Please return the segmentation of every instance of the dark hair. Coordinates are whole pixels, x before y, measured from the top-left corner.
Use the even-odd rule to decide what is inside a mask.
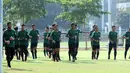
[[[49,27],[46,27],[46,29],[49,29]]]
[[[13,30],[16,30],[17,32],[18,28],[17,26],[13,28],[15,29]]]
[[[117,26],[112,26],[112,28],[113,28]]]
[[[7,28],[3,28],[3,31],[7,30],[5,29]]]
[[[71,26],[75,25],[76,24],[72,23]]]
[[[10,25],[11,23],[12,22],[8,22],[7,25]]]
[[[23,23],[21,26],[25,26]]]
[[[53,28],[56,24],[52,24]]]
[[[94,28],[98,25],[93,25],[93,29]]]
[[[32,24],[32,27],[36,25]]]

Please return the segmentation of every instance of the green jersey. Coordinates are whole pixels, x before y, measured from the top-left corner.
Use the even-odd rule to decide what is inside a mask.
[[[39,32],[38,30],[31,30],[29,34],[30,37],[31,35],[31,42],[36,43],[38,42]]]
[[[48,43],[47,44],[49,43],[48,36],[49,38],[49,32],[45,32],[44,35],[44,43]]]
[[[82,33],[79,29],[74,30],[76,31],[75,34],[77,38],[78,39],[76,39],[78,43],[79,41],[79,34]]]
[[[76,42],[75,39],[77,39],[76,34],[76,30],[74,29],[70,29],[67,34],[66,36],[69,38],[69,43],[72,44],[70,43],[75,43]]]
[[[126,32],[124,36],[126,37],[126,44],[130,44],[130,32],[128,32],[130,31]]]
[[[19,45],[18,35],[18,31],[15,31],[16,35],[15,41],[15,45]]]
[[[61,32],[60,31],[56,31],[54,30],[51,35],[51,39],[55,41],[60,42],[61,34]]]
[[[29,35],[28,37],[28,33],[25,29],[24,31],[19,31],[18,36],[20,43],[20,45],[28,45]]]
[[[93,45],[99,45],[100,44],[100,40],[101,34],[100,32],[93,32],[91,38],[93,39],[92,42]]]
[[[11,29],[10,31],[9,29],[5,31],[3,35],[4,42],[5,41],[9,41],[10,43],[9,44],[5,43],[5,47],[15,47],[15,40],[10,40],[11,37],[14,38],[16,37],[15,32],[15,31]]]
[[[113,43],[117,43],[117,36],[118,36],[117,32],[113,31],[110,31],[109,33],[109,37],[108,35],[110,41],[115,42]]]

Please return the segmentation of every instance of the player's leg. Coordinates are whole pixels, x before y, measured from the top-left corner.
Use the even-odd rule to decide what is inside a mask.
[[[24,54],[24,48],[22,44],[20,47],[21,52],[20,53],[20,54],[22,58],[22,61],[24,61],[24,57],[23,52]]]
[[[69,61],[71,61],[71,50],[72,46],[71,48],[72,44],[68,43],[69,47],[68,51]]]
[[[76,54],[75,59],[76,61],[77,59],[78,50],[79,46],[79,42],[77,42],[76,45],[76,53],[75,56]]]
[[[117,45],[118,44],[114,43],[114,60],[116,60],[117,52]]]
[[[108,59],[110,59],[110,56],[113,45],[110,43],[109,42],[109,46],[108,55]]]
[[[100,49],[100,45],[97,45],[96,54],[97,54],[96,57],[97,61],[100,53],[100,51],[99,53]]]
[[[33,44],[35,45],[34,51],[35,59],[37,59],[37,45],[38,43]]]
[[[35,59],[34,54],[34,47],[32,42],[31,44],[31,48],[32,58]]]

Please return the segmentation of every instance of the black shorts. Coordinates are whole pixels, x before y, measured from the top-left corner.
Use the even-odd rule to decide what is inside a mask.
[[[21,47],[19,45],[15,45],[15,50],[17,50]]]
[[[129,49],[130,48],[130,44],[126,44],[125,47],[125,49]]]
[[[15,48],[13,47],[5,47],[5,54],[9,56],[14,56],[15,54]]]
[[[53,48],[53,44],[52,41],[49,41],[48,46],[48,48]]]
[[[92,49],[93,50],[99,50],[100,49],[100,45],[91,45],[93,46]]]
[[[57,42],[53,43],[53,48],[52,46],[53,49],[60,48],[60,42],[59,41],[55,41]]]
[[[45,47],[49,47],[49,44],[48,43],[44,43],[43,46]]]
[[[39,43],[31,43],[31,49],[36,47],[37,49],[37,44]]]
[[[117,43],[111,43],[110,41],[109,45],[109,49],[113,48],[116,49],[117,47]]]
[[[68,43],[69,47],[69,49],[75,49],[76,48],[75,43]]]
[[[75,46],[77,48],[79,48],[79,42],[77,42]]]

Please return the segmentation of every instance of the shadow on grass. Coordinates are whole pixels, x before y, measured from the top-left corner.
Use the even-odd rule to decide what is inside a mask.
[[[33,70],[21,69],[17,68],[13,68],[10,70],[21,71],[31,71]]]
[[[75,62],[64,60],[66,61],[61,61],[64,63],[77,64],[81,63],[88,64],[95,64],[97,63],[89,60],[76,60]]]

